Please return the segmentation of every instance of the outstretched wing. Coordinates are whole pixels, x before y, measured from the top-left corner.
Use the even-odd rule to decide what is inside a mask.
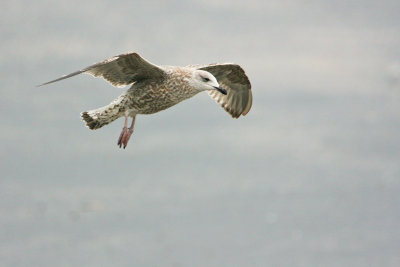
[[[225,63],[221,64],[214,64],[199,66],[195,68],[210,72],[217,80],[220,86],[221,87],[227,90],[227,94],[224,95],[216,90],[209,90],[208,92],[210,96],[216,100],[226,111],[230,113],[233,118],[237,118],[248,113],[252,105],[252,98],[251,85],[249,80],[243,69],[239,65],[231,63]]]
[[[48,84],[72,77],[82,73],[88,73],[95,77],[101,77],[103,78],[114,86],[121,87],[137,82],[147,79],[161,79],[165,76],[165,72],[159,67],[145,60],[138,53],[125,53],[127,54],[122,54],[87,67],[83,69],[42,84],[40,86]]]

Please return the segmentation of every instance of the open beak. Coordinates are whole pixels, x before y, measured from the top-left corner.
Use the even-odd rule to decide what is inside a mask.
[[[214,86],[215,89],[221,93],[225,95],[227,94],[227,93],[226,89],[224,89],[220,87],[216,87]]]

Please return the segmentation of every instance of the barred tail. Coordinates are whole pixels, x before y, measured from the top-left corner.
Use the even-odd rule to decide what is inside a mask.
[[[113,102],[106,106],[93,110],[83,112],[80,114],[82,119],[84,120],[88,128],[93,130],[98,129],[112,122],[117,119],[123,115],[123,112],[120,111],[121,103],[123,99],[120,97],[116,99]]]

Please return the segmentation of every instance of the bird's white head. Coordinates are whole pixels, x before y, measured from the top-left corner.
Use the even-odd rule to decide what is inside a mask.
[[[193,87],[198,90],[200,91],[211,90],[216,90],[220,92],[225,95],[228,93],[225,89],[221,88],[216,78],[210,73],[206,71],[200,70],[195,70],[193,73],[193,78],[191,82]]]

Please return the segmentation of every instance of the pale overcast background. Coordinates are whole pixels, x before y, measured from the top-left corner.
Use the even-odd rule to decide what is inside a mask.
[[[304,0],[239,1],[225,0],[193,1],[33,1],[3,0],[0,5],[0,165],[0,266],[400,266],[400,1],[364,1]],[[136,51],[154,64],[181,65],[221,62],[236,62],[243,66],[251,80],[254,98],[253,107],[247,116],[234,120],[204,92],[162,113],[137,117],[135,132],[126,150],[119,149],[116,144],[123,123],[121,119],[97,131],[87,130],[79,116],[80,112],[106,105],[122,92],[102,80],[83,75],[41,88],[34,86],[96,62],[129,51]]]

